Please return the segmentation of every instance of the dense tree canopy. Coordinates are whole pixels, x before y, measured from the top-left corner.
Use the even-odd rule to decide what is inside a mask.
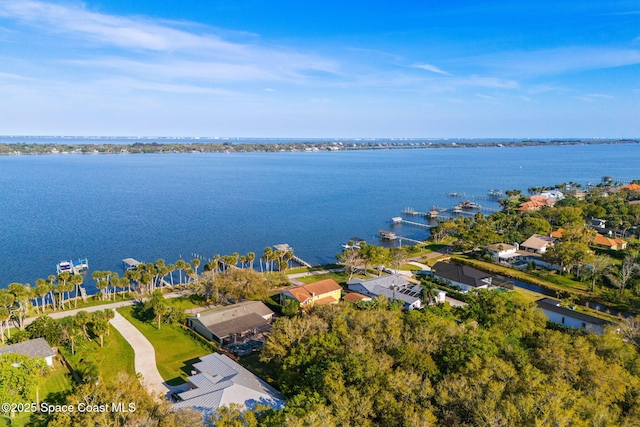
[[[431,425],[474,426],[478,425],[531,426],[634,425],[640,414],[640,357],[636,349],[613,330],[599,336],[578,331],[547,330],[545,316],[512,292],[481,291],[469,299],[469,306],[458,309],[430,308],[405,312],[383,303],[365,310],[350,304],[319,307],[304,316],[277,319],[260,359],[276,370],[276,384],[288,398],[286,408],[281,411],[256,412],[258,426],[408,426]]]

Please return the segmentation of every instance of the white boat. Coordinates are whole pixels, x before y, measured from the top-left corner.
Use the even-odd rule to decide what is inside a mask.
[[[75,260],[69,261],[61,261],[56,267],[57,273],[60,274],[67,271],[73,274],[81,274],[89,269],[88,263],[88,258],[80,259],[73,261]]]
[[[57,273],[60,274],[64,272],[69,272],[71,273],[73,269],[71,263],[67,261],[61,261],[56,267]]]

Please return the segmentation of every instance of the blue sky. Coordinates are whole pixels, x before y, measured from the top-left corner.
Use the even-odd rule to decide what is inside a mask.
[[[640,4],[637,0],[597,2],[571,1],[502,2],[498,1],[380,1],[180,0],[57,1],[1,0],[0,5],[0,135],[109,135],[283,137],[409,137],[421,138],[469,137],[612,137],[640,137]]]

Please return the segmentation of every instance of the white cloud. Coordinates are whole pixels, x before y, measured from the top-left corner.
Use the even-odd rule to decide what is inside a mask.
[[[522,51],[507,52],[498,54],[471,58],[467,58],[468,61],[493,70],[498,70],[502,73],[523,76],[555,75],[590,70],[612,68],[631,65],[640,64],[640,50],[617,48],[593,47],[564,47],[526,52]]]
[[[81,47],[84,39],[91,42],[91,55],[102,54],[96,48],[109,49],[110,55],[116,49],[118,58],[105,58],[101,64],[114,68],[127,63],[138,68],[149,68],[162,67],[165,73],[185,76],[209,73],[213,79],[235,80],[288,78],[317,72],[336,73],[339,67],[334,61],[314,55],[301,53],[283,47],[265,46],[253,43],[240,43],[228,41],[210,32],[202,34],[177,28],[168,21],[153,21],[139,17],[131,18],[97,13],[78,6],[67,6],[30,0],[1,0],[0,5],[0,17],[16,20],[46,33],[69,38]],[[99,64],[100,60],[76,60],[75,64]],[[121,59],[136,54],[136,61]],[[173,62],[162,59],[171,56]],[[187,71],[185,67],[193,67],[194,71]],[[181,27],[188,26],[183,22]]]
[[[451,74],[433,65],[429,64],[423,64],[417,63],[419,64],[413,64],[412,67],[421,69],[435,73],[443,75],[449,75]]]

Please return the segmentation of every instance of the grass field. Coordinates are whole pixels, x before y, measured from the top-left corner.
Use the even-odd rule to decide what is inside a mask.
[[[465,263],[476,267],[490,273],[495,273],[554,290],[569,291],[581,295],[588,295],[587,286],[589,285],[585,282],[580,282],[573,280],[569,277],[559,275],[554,272],[546,273],[547,272],[533,274],[526,272],[487,262],[468,258],[467,256],[459,255],[454,255],[453,258]]]
[[[273,366],[269,364],[262,363],[259,359],[259,354],[255,354],[242,358],[239,361],[240,364],[253,373],[267,382],[272,384],[275,380],[274,375]]]
[[[314,283],[318,281],[327,279],[331,279],[335,280],[338,284],[343,285],[348,281],[349,277],[350,276],[343,272],[333,272],[324,274],[301,277],[297,279],[304,283]],[[357,274],[352,277],[355,278],[362,278],[366,279],[374,277],[370,276],[358,275]]]
[[[104,336],[104,347],[101,348],[97,339],[81,343],[77,346],[75,354],[71,354],[71,350],[61,349],[65,357],[74,370],[82,376],[92,376],[99,375],[103,381],[108,381],[116,376],[117,372],[126,372],[135,377],[134,358],[134,352],[132,348],[129,344],[116,329],[110,326],[110,334]]]
[[[338,264],[324,264],[326,265],[321,265],[312,267],[310,268],[306,267],[302,267],[290,269],[286,270],[286,274],[294,274],[308,272],[312,272],[326,270],[330,269],[343,268],[343,266]]]
[[[68,370],[58,360],[54,358],[54,367],[43,383],[40,387],[40,395],[41,401],[46,401],[52,404],[59,404],[66,394],[73,390],[74,383]],[[38,416],[27,413],[16,414],[15,418],[11,422],[6,418],[0,417],[0,427],[20,427],[25,426],[38,425]],[[30,400],[36,403],[35,392]]]
[[[205,345],[192,337],[178,325],[162,324],[159,330],[156,324],[142,321],[133,316],[133,307],[126,307],[116,310],[135,326],[152,344],[156,353],[156,362],[161,376],[171,385],[178,385],[186,382],[186,378],[190,375],[191,365],[197,361],[196,359],[213,351]]]

